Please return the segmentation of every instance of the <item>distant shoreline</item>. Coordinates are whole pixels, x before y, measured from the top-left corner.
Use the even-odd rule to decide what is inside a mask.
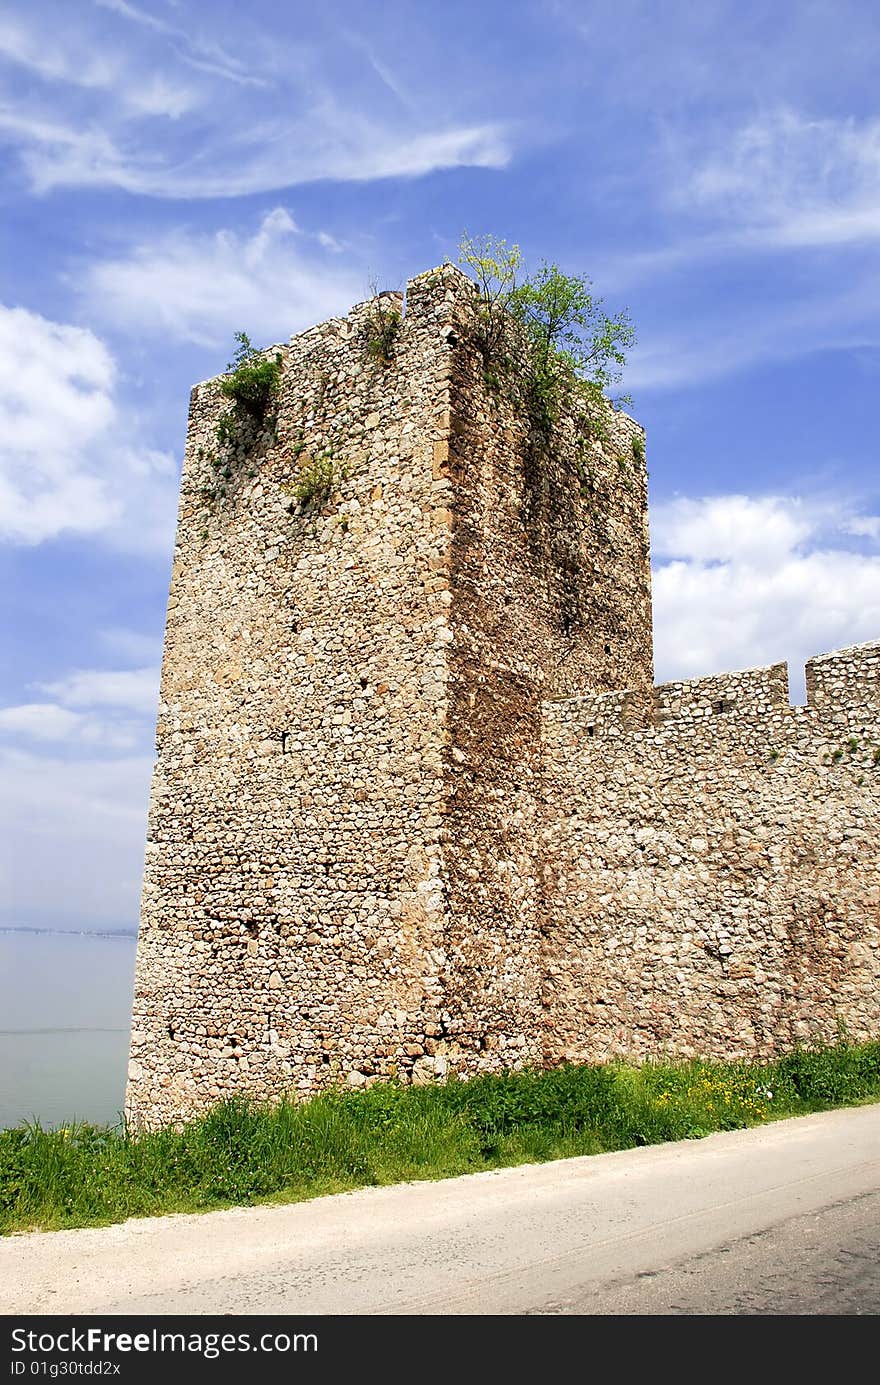
[[[0,926],[0,935],[13,934],[47,935],[77,937],[97,937],[109,939],[124,939],[135,941],[137,937],[137,929],[67,929],[47,927],[13,926]]]

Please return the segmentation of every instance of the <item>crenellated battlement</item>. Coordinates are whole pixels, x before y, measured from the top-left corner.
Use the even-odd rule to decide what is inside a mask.
[[[849,717],[852,711],[864,708],[880,712],[880,642],[876,641],[852,646],[814,657],[805,666],[807,704],[828,718]]]
[[[840,728],[880,720],[880,640],[817,655],[805,665],[807,696],[806,706],[790,705],[787,663],[656,685],[648,698],[631,690],[543,702],[542,721],[546,745],[558,744],[568,749],[594,740],[643,735],[664,736],[703,734],[724,740],[767,734],[771,728],[799,735],[807,728],[819,737],[838,736]]]
[[[768,714],[789,705],[788,667],[784,662],[766,667],[713,675],[697,679],[676,681],[656,686],[654,690],[654,718],[657,724],[677,720],[706,720],[717,716],[750,717]]]

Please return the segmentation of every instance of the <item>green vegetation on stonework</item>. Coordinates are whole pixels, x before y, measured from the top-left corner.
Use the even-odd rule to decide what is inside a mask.
[[[271,359],[265,357],[259,349],[254,347],[246,333],[238,331],[234,338],[237,344],[233,359],[227,366],[227,372],[220,384],[221,393],[235,404],[242,412],[259,422],[264,419],[269,405],[277,392],[280,380],[281,355],[277,354]]]
[[[244,427],[256,428],[265,422],[278,392],[281,374],[281,355],[276,353],[271,359],[253,346],[246,332],[236,332],[236,350],[220,383],[220,393],[232,402],[232,408],[220,416],[216,431],[217,441],[221,446],[238,445]]]
[[[295,480],[282,484],[281,488],[284,493],[291,496],[298,506],[305,510],[319,510],[330,501],[347,474],[346,467],[329,448],[313,455],[306,450],[303,442],[299,442],[292,448],[292,455],[299,467]],[[293,511],[296,506],[292,505],[288,508]]]
[[[597,437],[602,434],[605,392],[620,381],[628,350],[635,344],[635,331],[626,310],[611,316],[603,310],[603,300],[593,294],[591,281],[587,275],[565,275],[558,265],[544,262],[529,277],[518,279],[523,259],[519,246],[491,236],[472,238],[464,234],[459,247],[459,261],[475,275],[480,300],[478,344],[481,350],[487,387],[500,390],[508,367],[506,322],[509,315],[522,325],[527,347],[525,400],[534,428],[548,435],[564,404],[573,409]],[[631,402],[623,395],[615,403]]]
[[[106,1224],[134,1216],[201,1210],[262,1201],[292,1201],[359,1187],[419,1179],[437,1179],[481,1170],[701,1136],[880,1097],[880,1042],[796,1051],[772,1064],[693,1062],[590,1066],[568,1065],[545,1071],[527,1070],[421,1087],[382,1083],[357,1091],[332,1091],[305,1102],[263,1106],[234,1099],[183,1125],[136,1136],[124,1129],[81,1124],[50,1130],[32,1124],[0,1132],[0,1232]]]
[[[377,364],[384,367],[390,364],[394,356],[396,343],[402,323],[401,314],[395,298],[387,292],[380,292],[375,283],[370,283],[371,297],[366,323],[367,336],[366,341],[366,349],[368,357]]]

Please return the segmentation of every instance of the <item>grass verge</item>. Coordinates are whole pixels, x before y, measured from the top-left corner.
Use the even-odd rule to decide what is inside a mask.
[[[284,1102],[270,1107],[230,1100],[178,1130],[168,1128],[135,1137],[124,1128],[79,1124],[50,1130],[33,1123],[0,1132],[0,1232],[107,1224],[133,1217],[272,1201],[292,1201],[363,1186],[447,1177],[481,1170],[700,1136],[880,1097],[880,1042],[796,1051],[768,1065],[710,1062],[580,1065],[485,1076],[424,1088],[380,1083],[364,1090],[325,1093],[305,1103]]]

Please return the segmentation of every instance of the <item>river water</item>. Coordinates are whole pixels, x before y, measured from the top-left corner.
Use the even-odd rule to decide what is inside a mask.
[[[112,1123],[118,1121],[124,1098],[135,951],[135,937],[83,934],[0,931],[0,1129],[32,1119],[47,1125],[66,1124],[76,1119]]]

